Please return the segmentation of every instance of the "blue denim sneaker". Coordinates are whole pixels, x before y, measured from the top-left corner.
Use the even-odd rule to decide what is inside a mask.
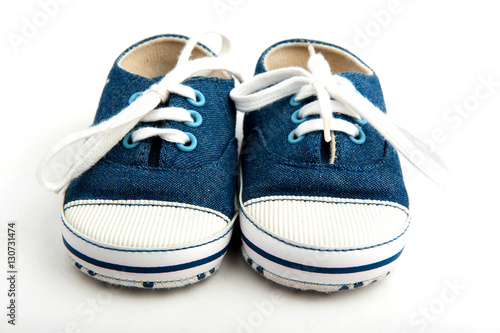
[[[144,40],[134,45],[121,54],[111,69],[98,107],[93,126],[62,141],[51,150],[41,166],[40,177],[47,187],[57,192],[69,184],[65,193],[62,215],[64,244],[75,264],[81,271],[95,278],[114,284],[144,288],[168,288],[182,286],[200,281],[212,275],[218,269],[228,246],[236,216],[235,203],[235,191],[237,179],[237,140],[235,136],[236,111],[229,95],[236,82],[228,73],[240,77],[227,67],[225,56],[229,48],[228,40],[223,37],[222,49],[219,57],[195,39],[189,40],[185,37],[176,35],[161,35]],[[72,146],[82,139],[86,141],[74,153],[75,157],[63,173],[50,176],[49,171],[57,157],[72,150]]]
[[[396,149],[406,156],[431,178],[438,182],[446,173],[438,160],[431,157],[421,164],[414,157],[415,153],[433,155],[409,134],[387,119],[381,87],[377,77],[367,65],[346,50],[330,44],[310,40],[296,39],[277,43],[266,50],[257,63],[256,76],[233,90],[231,95],[239,111],[247,112],[244,119],[244,138],[240,161],[241,170],[240,217],[243,256],[251,267],[266,278],[283,285],[299,289],[326,292],[350,289],[370,284],[388,275],[405,245],[405,237],[410,223],[409,202]]]

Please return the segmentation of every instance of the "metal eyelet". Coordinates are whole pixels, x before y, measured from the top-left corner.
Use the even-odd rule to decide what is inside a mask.
[[[193,89],[196,96],[196,100],[189,98],[187,98],[187,100],[191,105],[199,107],[204,105],[205,103],[205,96],[199,90]]]
[[[183,123],[187,126],[194,128],[198,127],[202,124],[203,120],[203,119],[200,113],[196,111],[192,110],[188,110],[193,119],[193,121],[186,121]]]
[[[143,92],[137,92],[133,94],[129,97],[128,104],[132,104],[137,98],[141,96]]]
[[[194,150],[197,146],[197,140],[195,136],[191,133],[187,132],[183,132],[189,137],[190,143],[189,141],[189,145],[185,145],[181,143],[176,143],[178,149],[184,152],[190,152]]]
[[[301,142],[304,138],[305,136],[303,135],[299,137],[295,137],[295,133],[296,129],[295,129],[291,131],[288,136],[288,142],[292,144],[295,144]]]
[[[128,133],[127,133],[122,140],[122,146],[127,149],[132,149],[138,146],[140,142],[141,141],[135,141],[137,142],[132,141],[132,136],[133,132],[132,131]]]
[[[362,144],[366,141],[366,137],[365,133],[359,125],[355,125],[358,129],[358,135],[357,137],[351,136],[349,134],[349,138],[353,143],[358,144]]]

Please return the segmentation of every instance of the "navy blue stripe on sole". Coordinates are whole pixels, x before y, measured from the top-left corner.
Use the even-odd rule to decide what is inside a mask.
[[[84,261],[93,265],[107,269],[123,272],[143,274],[164,273],[172,272],[189,269],[195,267],[200,266],[213,261],[224,255],[227,250],[228,245],[218,252],[205,258],[181,264],[166,266],[146,267],[128,266],[110,263],[89,257],[75,249],[62,237],[64,245],[65,245],[69,252]]]
[[[289,261],[275,256],[263,250],[247,239],[242,232],[241,237],[246,245],[255,252],[266,259],[283,266],[298,270],[315,273],[328,274],[345,274],[362,272],[372,270],[389,264],[397,259],[401,254],[404,248],[399,252],[391,257],[381,261],[366,265],[349,267],[322,267],[306,265]]]

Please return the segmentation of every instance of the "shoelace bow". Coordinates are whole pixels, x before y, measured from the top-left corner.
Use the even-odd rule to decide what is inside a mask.
[[[230,41],[224,36],[218,34],[222,40],[221,49],[217,57],[207,57],[189,60],[191,54],[201,37],[206,34],[202,34],[197,38],[189,39],[180,54],[176,66],[158,82],[146,90],[126,108],[111,118],[97,125],[66,137],[53,146],[42,161],[38,170],[39,180],[49,189],[57,193],[62,189],[73,179],[77,177],[90,168],[117,144],[128,133],[140,122],[152,122],[170,120],[182,122],[187,121],[192,122],[193,118],[187,110],[176,107],[157,108],[161,104],[167,102],[171,94],[176,94],[193,100],[197,98],[194,89],[180,83],[190,77],[208,75],[212,72],[221,70],[229,73],[242,82],[240,74],[229,66],[227,56],[230,50]],[[132,141],[139,141],[154,136],[158,136],[167,141],[175,143],[185,144],[191,141],[187,134],[182,131],[174,129],[151,127],[145,127],[132,132]],[[56,165],[55,158],[62,155],[73,155],[71,161],[60,170],[55,170],[62,165]],[[57,179],[49,180],[48,171],[55,171]],[[73,147],[77,142],[85,140],[83,144],[74,151]]]
[[[439,157],[417,138],[391,121],[389,117],[358,92],[352,83],[347,79],[338,75],[332,75],[329,64],[321,54],[316,54],[311,44],[309,48],[310,56],[308,63],[309,71],[299,67],[292,67],[277,69],[257,75],[232,90],[231,96],[235,103],[237,110],[244,112],[254,111],[290,95],[296,94],[292,98],[296,101],[300,101],[316,95],[316,100],[300,108],[299,117],[305,120],[295,130],[295,137],[300,137],[310,132],[317,131],[323,131],[324,140],[329,143],[332,139],[332,132],[337,131],[343,132],[353,137],[358,137],[361,128],[351,122],[333,117],[333,113],[340,113],[351,117],[357,122],[368,123],[372,126],[398,151],[426,176],[444,189],[448,181],[449,173],[444,163]],[[320,118],[309,120],[305,117],[318,114]]]

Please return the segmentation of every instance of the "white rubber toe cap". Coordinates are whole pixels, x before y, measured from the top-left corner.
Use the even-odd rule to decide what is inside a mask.
[[[285,240],[313,247],[323,248],[344,249],[362,248],[372,246],[392,240],[402,234],[407,229],[409,221],[409,214],[407,208],[391,202],[369,200],[314,197],[270,196],[250,200],[244,203],[245,209],[252,218],[259,223],[262,228]]]
[[[179,203],[138,200],[117,201],[113,200],[81,200],[68,203],[63,207],[65,222],[76,232],[86,238],[98,243],[113,246],[126,248],[157,249],[167,248],[192,244],[211,237],[223,231],[231,221],[224,215],[211,209]]]

